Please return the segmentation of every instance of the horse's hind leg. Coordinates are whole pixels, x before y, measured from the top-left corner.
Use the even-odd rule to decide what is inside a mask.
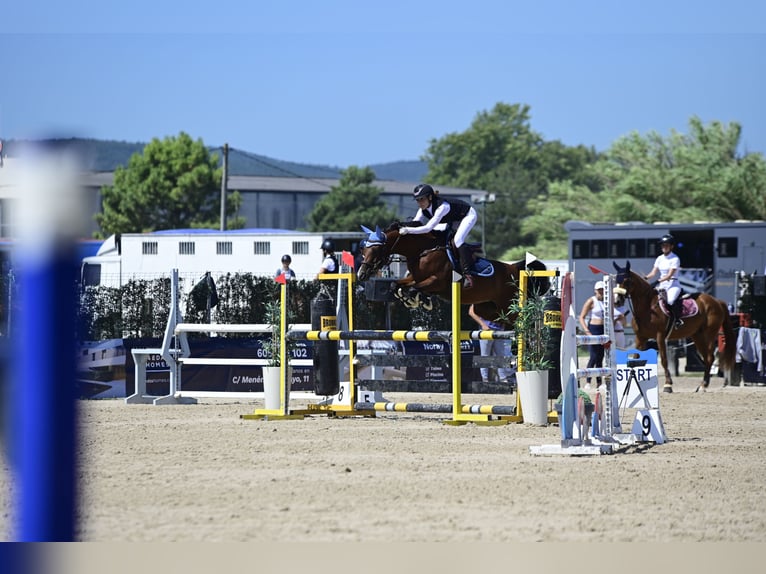
[[[709,342],[705,336],[699,334],[692,337],[695,348],[704,362],[705,368],[702,383],[696,388],[695,392],[697,392],[701,389],[706,392],[710,382],[710,374],[715,356],[715,350],[716,338]]]
[[[663,392],[668,393],[673,393],[673,380],[668,366],[667,351],[667,342],[664,337],[658,336],[657,343],[660,355],[661,363],[665,376],[665,382],[663,388]]]

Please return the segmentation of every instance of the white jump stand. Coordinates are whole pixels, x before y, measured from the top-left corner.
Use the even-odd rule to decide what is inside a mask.
[[[173,269],[171,273],[171,306],[167,324],[163,339],[162,348],[143,348],[131,350],[135,365],[135,388],[134,393],[125,399],[126,404],[153,404],[157,405],[174,404],[194,404],[198,402],[195,398],[178,396],[179,371],[180,367],[177,357],[178,353],[188,355],[188,349],[178,351],[171,346],[178,321],[179,312],[178,303],[178,269]],[[169,394],[165,396],[148,395],[146,388],[146,366],[149,356],[160,355],[170,367],[170,373]]]

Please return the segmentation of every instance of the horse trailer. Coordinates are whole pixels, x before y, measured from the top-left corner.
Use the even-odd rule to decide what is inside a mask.
[[[659,238],[669,232],[676,240],[675,251],[681,262],[680,281],[685,291],[709,293],[729,304],[730,309],[736,310],[739,293],[738,281],[742,273],[763,275],[766,267],[766,221],[740,221],[725,223],[651,223],[635,222],[608,224],[569,221],[564,225],[568,232],[570,269],[575,273],[575,304],[578,312],[587,298],[593,294],[593,284],[601,278],[592,268],[611,273],[615,272],[613,261],[622,266],[629,260],[632,269],[641,274],[648,274],[660,252]]]
[[[221,231],[205,229],[183,229],[144,233],[112,235],[103,242],[96,255],[83,258],[81,270],[81,286],[96,286],[119,287],[134,279],[149,280],[169,276],[172,269],[177,268],[181,276],[190,279],[192,285],[209,271],[214,279],[229,273],[248,273],[271,276],[280,268],[282,255],[290,255],[297,279],[313,279],[319,271],[322,260],[321,245],[325,239],[332,239],[340,263],[341,251],[358,252],[360,240],[366,236],[361,232],[341,232],[319,233],[272,229],[252,229]]]

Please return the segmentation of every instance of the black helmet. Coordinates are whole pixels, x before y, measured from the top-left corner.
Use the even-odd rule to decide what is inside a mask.
[[[282,263],[286,263],[290,264],[291,263],[291,259],[290,255],[286,254],[282,256],[281,261]]]
[[[322,250],[332,252],[336,251],[335,250],[335,249],[333,241],[329,239],[325,239],[322,244],[321,246]]]
[[[669,234],[664,234],[660,239],[658,243],[660,244],[667,243],[672,244],[670,245],[675,245],[675,240],[673,236]]]
[[[418,184],[413,191],[414,198],[417,199],[428,196],[429,197],[434,196],[434,190],[432,186],[428,184]]]

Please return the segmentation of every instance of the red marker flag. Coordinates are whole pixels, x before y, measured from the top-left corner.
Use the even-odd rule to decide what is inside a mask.
[[[282,284],[286,284],[286,274],[284,273],[280,273],[279,275],[275,277],[275,281],[278,283]]]
[[[345,251],[342,251],[342,263],[354,268],[354,259],[353,255],[349,252]]]
[[[600,269],[597,267],[593,265],[589,264],[588,266],[591,272],[595,274],[597,274],[608,275],[609,273]]]

